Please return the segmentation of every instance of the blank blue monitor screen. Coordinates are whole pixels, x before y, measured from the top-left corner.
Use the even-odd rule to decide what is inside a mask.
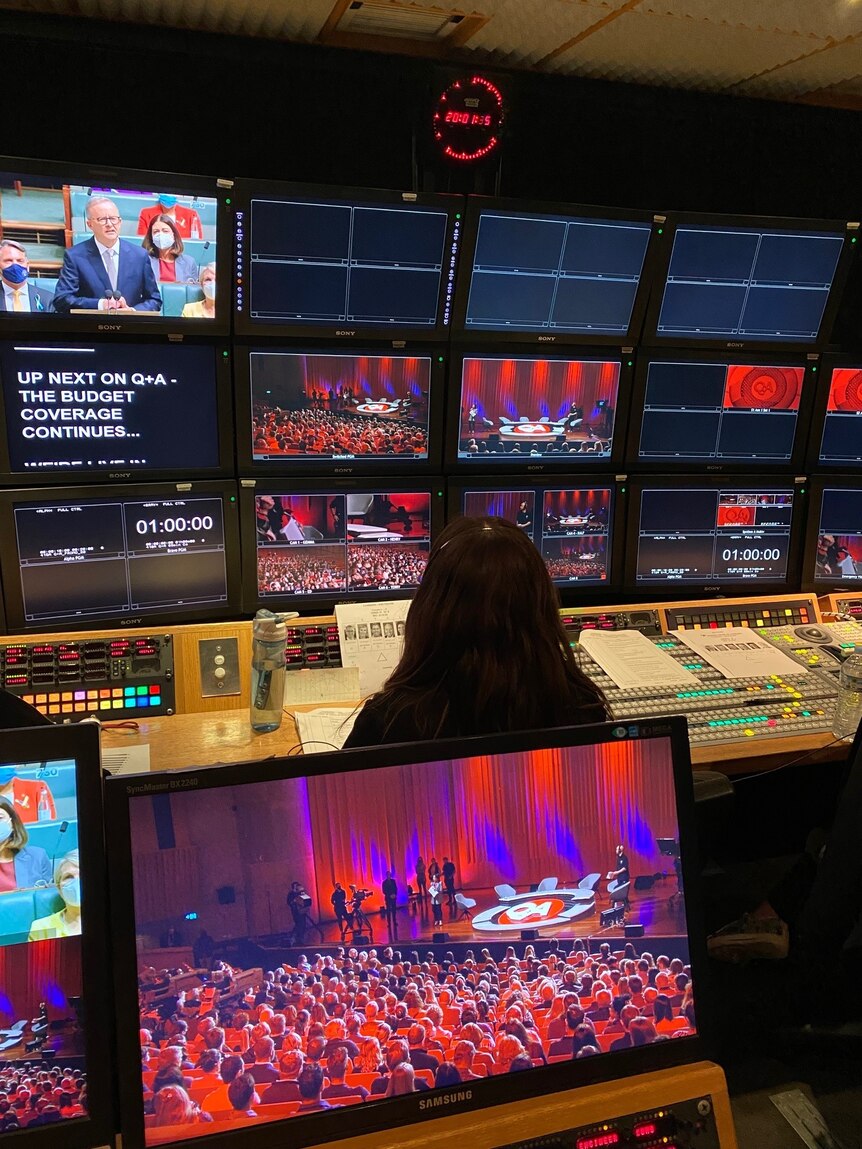
[[[467,330],[508,331],[561,331],[624,336],[628,331],[651,231],[649,223],[495,211],[483,211],[479,219],[465,323]]]
[[[765,341],[812,342],[817,340],[844,241],[843,233],[802,233],[776,229],[688,225],[676,229],[657,329],[659,337],[708,340],[728,338]]]

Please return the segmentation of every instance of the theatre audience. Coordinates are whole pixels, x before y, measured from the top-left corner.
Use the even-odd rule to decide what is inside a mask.
[[[427,454],[427,428],[410,419],[390,417],[381,418],[349,412],[355,402],[342,392],[336,395],[334,401],[337,410],[310,407],[297,410],[284,409],[274,405],[255,403],[253,413],[253,447],[256,454],[272,455],[377,456],[414,456]]]

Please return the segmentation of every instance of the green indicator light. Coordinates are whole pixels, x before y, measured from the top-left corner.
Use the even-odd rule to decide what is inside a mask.
[[[236,497],[234,496],[230,496],[230,500],[228,500],[232,503],[235,503],[236,501]]]
[[[438,362],[442,363],[444,360],[443,356],[438,356]]]
[[[856,237],[852,237],[851,240],[851,244],[856,244],[857,240],[857,238]]]
[[[626,493],[626,488],[624,487],[621,488],[621,493],[624,494]]]
[[[437,495],[438,493],[438,497],[442,497],[444,493],[442,490],[438,490]]]
[[[812,367],[812,372],[815,373],[816,373],[818,369],[816,365]]]
[[[223,351],[223,357],[226,358],[228,357],[228,351]]]
[[[457,219],[455,220],[460,220],[461,216],[461,213],[456,213],[455,218]]]
[[[633,361],[631,360],[629,360],[627,364],[629,367],[633,366]]]
[[[659,228],[658,230],[658,234],[661,235],[663,234],[663,228]]]
[[[229,198],[226,198],[225,203],[229,206],[232,202],[233,201]]]

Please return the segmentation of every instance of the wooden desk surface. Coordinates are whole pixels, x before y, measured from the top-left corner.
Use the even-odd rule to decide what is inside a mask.
[[[103,731],[103,746],[110,748],[148,743],[150,747],[151,770],[156,771],[250,761],[295,753],[299,742],[294,719],[286,713],[281,727],[272,733],[258,734],[252,732],[246,709],[221,712],[178,715],[141,721],[137,733],[106,726]],[[692,748],[692,762],[695,767],[715,769],[729,776],[776,769],[803,755],[816,751],[807,761],[806,765],[841,760],[847,756],[848,744],[842,742],[829,747],[832,737],[826,733],[801,736]],[[296,706],[297,710],[314,709],[314,706]]]

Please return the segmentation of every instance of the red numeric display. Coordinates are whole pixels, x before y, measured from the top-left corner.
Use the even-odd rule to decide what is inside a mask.
[[[614,1131],[583,1138],[579,1138],[576,1142],[576,1149],[605,1149],[605,1147],[618,1145],[620,1141],[620,1137],[618,1133]]]

